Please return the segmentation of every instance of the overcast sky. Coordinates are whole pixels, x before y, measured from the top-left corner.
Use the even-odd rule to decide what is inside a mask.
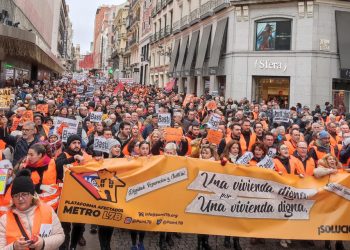
[[[74,45],[79,43],[81,47],[81,53],[84,54],[90,50],[90,42],[92,42],[93,36],[94,24],[94,20],[97,8],[101,5],[105,4],[112,5],[110,4],[118,5],[126,1],[124,0],[66,0],[66,3],[69,5],[70,11],[69,15],[73,25],[73,43]]]

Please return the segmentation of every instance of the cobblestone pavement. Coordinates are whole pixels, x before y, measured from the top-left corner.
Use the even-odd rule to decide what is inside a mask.
[[[116,229],[115,228],[111,246],[112,250],[130,250],[131,244],[130,236],[127,230],[120,229]],[[241,238],[240,241],[243,250],[248,250],[252,249],[263,250],[268,250],[287,249],[280,246],[278,240],[266,239],[265,244],[251,245],[249,238]],[[197,246],[197,236],[192,234],[182,234],[182,238],[180,239],[173,237],[175,243],[175,247],[167,248],[170,250],[195,250]],[[95,250],[99,250],[99,243],[97,234],[93,235],[89,232],[90,226],[86,226],[86,230],[83,236],[86,238],[87,244],[85,247],[79,247],[78,250]],[[144,245],[146,250],[158,250],[159,233],[147,232],[145,238]],[[302,250],[325,249],[324,245],[324,241],[315,241],[315,246],[307,246],[304,242],[298,241],[293,241],[288,249],[298,249]],[[209,241],[212,250],[224,250],[226,249],[223,244],[224,242],[224,237],[220,236],[210,236]],[[343,242],[346,249],[350,250],[350,242]],[[332,249],[335,249],[334,242],[333,240],[332,245]]]

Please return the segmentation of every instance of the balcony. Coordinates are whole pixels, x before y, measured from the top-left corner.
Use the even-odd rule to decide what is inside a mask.
[[[201,5],[200,10],[200,18],[203,19],[213,15],[213,13],[214,1],[210,0],[209,1]]]
[[[128,41],[128,48],[130,48],[134,45],[138,43],[138,41],[137,37],[133,37],[132,39]]]
[[[167,0],[161,0],[161,7],[164,9],[167,5]]]
[[[173,28],[173,34],[175,34],[179,32],[180,32],[180,20],[179,20],[175,22],[174,21]]]
[[[199,22],[200,18],[200,9],[198,8],[194,10],[190,13],[190,25],[192,25],[198,22]]]
[[[214,11],[215,13],[220,11],[221,10],[226,8],[230,6],[230,0],[214,0]]]
[[[172,31],[172,27],[169,25],[167,25],[165,29],[164,37],[165,36],[166,37],[170,35]]]
[[[164,37],[165,33],[165,29],[163,27],[161,30],[160,28],[159,35],[159,39],[165,38]]]
[[[139,0],[131,0],[131,6],[129,7],[133,8],[136,4],[138,1]]]
[[[157,13],[161,11],[161,1],[158,1],[156,5],[156,7]]]
[[[140,17],[138,16],[134,16],[136,17],[132,17],[130,23],[130,27],[131,27],[139,21],[140,21]]]
[[[152,11],[151,15],[153,19],[157,14],[157,10],[155,6],[152,10]]]
[[[173,2],[173,0],[167,0],[167,4],[169,4]]]
[[[154,35],[151,35],[150,38],[150,42],[151,44],[155,42],[154,39]]]
[[[189,17],[190,16],[186,15],[185,16],[181,18],[181,20],[180,29],[183,30],[189,27]]]

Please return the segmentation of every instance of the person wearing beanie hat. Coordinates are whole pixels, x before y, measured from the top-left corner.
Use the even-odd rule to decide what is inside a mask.
[[[108,140],[109,148],[109,158],[119,158],[117,157],[121,156],[121,145],[119,141],[115,139],[112,138]]]
[[[17,175],[12,184],[11,194],[13,205],[0,219],[0,249],[58,249],[64,240],[64,233],[60,222],[56,214],[51,207],[38,199],[35,193],[34,183],[31,178],[31,172],[26,169],[22,169]],[[42,225],[50,226],[50,229],[46,232],[42,232]],[[19,225],[24,228],[21,230]]]
[[[76,166],[85,161],[91,160],[93,158],[82,150],[81,145],[82,138],[78,135],[74,134],[69,136],[67,140],[66,146],[63,152],[57,157],[56,161],[57,177],[58,181],[63,182],[64,170],[64,165],[69,165]],[[85,230],[85,225],[81,223],[75,223],[63,222],[62,225],[66,234],[64,244],[65,249],[76,249],[79,241],[79,245],[85,245],[86,243],[85,239],[83,238],[83,234]],[[74,232],[71,236],[71,231]]]
[[[317,138],[313,146],[310,148],[309,155],[314,158],[314,159],[317,165],[318,161],[318,160],[322,159],[326,154],[331,154],[335,156],[338,155],[338,147],[336,146],[332,146],[330,142],[330,135],[327,131],[323,130],[318,133]]]

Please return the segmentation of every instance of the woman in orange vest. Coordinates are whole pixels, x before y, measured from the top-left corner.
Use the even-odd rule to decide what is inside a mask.
[[[55,160],[50,158],[47,153],[47,150],[43,144],[34,144],[28,150],[26,166],[25,168],[31,170],[31,177],[35,186],[35,190],[38,195],[42,201],[53,207],[53,209],[57,209],[59,200],[60,192],[59,184],[57,182],[57,174]]]
[[[265,157],[267,153],[267,149],[266,148],[262,142],[256,142],[252,147],[253,158],[249,161],[249,165],[255,166]]]
[[[21,250],[34,249],[58,249],[64,240],[64,233],[59,220],[56,214],[51,207],[44,203],[42,203],[35,193],[35,187],[31,177],[30,171],[26,170],[21,170],[13,181],[11,193],[13,205],[0,220],[0,249],[7,249]]]
[[[289,154],[289,150],[287,146],[285,144],[281,144],[278,148],[278,155],[274,158],[275,170],[282,175],[283,174],[297,174],[301,176],[305,176],[304,169],[301,162],[299,161],[293,156]]]

